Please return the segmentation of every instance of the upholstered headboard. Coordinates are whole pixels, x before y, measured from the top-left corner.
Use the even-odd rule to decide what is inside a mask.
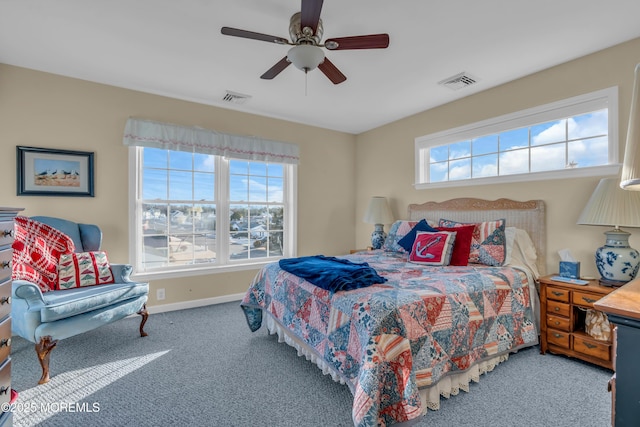
[[[545,207],[543,200],[533,200],[521,202],[503,198],[494,201],[472,198],[458,198],[440,202],[428,202],[421,204],[411,204],[408,208],[409,220],[419,220],[424,218],[437,221],[441,218],[462,222],[475,222],[486,221],[504,218],[508,227],[516,227],[526,230],[535,245],[537,254],[537,267],[542,276],[546,271],[546,240]]]

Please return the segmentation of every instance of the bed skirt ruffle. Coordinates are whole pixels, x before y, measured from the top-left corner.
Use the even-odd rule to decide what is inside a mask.
[[[459,394],[460,390],[470,392],[470,385],[472,381],[478,383],[482,374],[492,371],[497,365],[507,360],[509,355],[504,353],[471,366],[467,371],[446,376],[433,386],[427,388],[419,389],[424,416],[428,410],[438,410],[440,406],[440,397],[448,398]],[[329,375],[334,381],[351,386],[333,367],[328,364],[314,351],[274,320],[270,313],[265,312],[266,324],[269,334],[278,336],[278,342],[283,342],[296,349],[298,356],[303,356],[319,367],[324,375]]]

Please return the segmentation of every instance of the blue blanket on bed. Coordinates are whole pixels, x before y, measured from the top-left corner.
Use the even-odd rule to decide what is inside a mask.
[[[348,260],[334,257],[328,257],[321,255],[283,259],[279,261],[279,266],[284,270],[308,281],[317,286],[332,292],[351,290],[371,285],[377,283],[385,283],[387,279],[377,274],[377,272],[365,262],[361,263],[355,263]]]

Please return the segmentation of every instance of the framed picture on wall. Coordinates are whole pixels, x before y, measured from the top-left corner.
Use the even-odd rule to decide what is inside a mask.
[[[52,196],[81,196],[94,197],[94,152],[88,152],[17,146],[17,195]]]

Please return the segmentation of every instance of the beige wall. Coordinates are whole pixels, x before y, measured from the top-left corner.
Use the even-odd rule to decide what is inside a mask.
[[[1,198],[3,206],[25,207],[24,215],[51,215],[100,225],[104,233],[104,247],[113,262],[128,262],[128,197],[127,150],[122,144],[122,134],[127,117],[146,118],[189,126],[194,125],[230,133],[253,135],[300,144],[301,150],[298,187],[298,255],[341,254],[369,243],[372,226],[361,221],[371,195],[388,196],[396,218],[405,218],[407,204],[431,200],[444,200],[455,197],[510,198],[518,200],[544,199],[547,207],[548,272],[556,271],[558,249],[569,247],[582,263],[583,274],[596,275],[593,254],[595,248],[603,244],[605,227],[577,226],[576,219],[600,177],[591,178],[427,190],[414,190],[414,139],[420,136],[527,108],[617,85],[619,89],[620,125],[620,154],[622,158],[628,118],[634,67],[640,60],[640,38],[632,41],[407,118],[357,136],[83,81],[0,64],[0,146],[4,155],[0,156]],[[16,196],[15,145],[90,151],[95,152],[95,198]],[[151,281],[151,306],[157,305],[155,289],[166,288],[166,304],[243,293],[257,270],[247,271]],[[640,248],[640,233],[632,230],[631,245]]]
[[[251,135],[300,144],[301,158],[298,176],[298,255],[321,253],[332,255],[346,253],[353,245],[355,234],[353,223],[355,204],[355,136],[348,134],[167,98],[0,64],[0,180],[3,184],[0,191],[2,206],[25,207],[23,215],[48,215],[97,224],[102,228],[104,236],[103,246],[112,262],[128,262],[128,150],[122,143],[123,130],[128,117],[144,118],[190,126],[194,125],[229,133]],[[16,145],[95,152],[95,197],[62,197],[16,196]],[[163,304],[244,293],[257,270],[248,271],[152,281],[150,306],[157,305],[155,289],[166,288],[166,298]]]
[[[605,243],[603,234],[609,227],[582,226],[576,225],[579,214],[601,177],[577,179],[462,187],[445,189],[415,190],[412,185],[414,181],[414,138],[421,136],[601,89],[619,86],[619,110],[620,162],[623,155],[630,107],[634,67],[640,60],[640,38],[621,45],[542,71],[512,82],[421,113],[359,135],[357,139],[357,175],[356,242],[360,247],[369,241],[371,226],[360,221],[370,196],[379,195],[389,197],[396,218],[406,218],[406,205],[431,200],[440,201],[458,197],[478,197],[492,200],[503,197],[519,200],[542,199],[547,203],[547,272],[557,272],[558,249],[570,248],[581,264],[583,274],[597,276],[594,258],[595,249]],[[628,229],[632,234],[630,241],[632,247],[640,248],[640,232]]]

